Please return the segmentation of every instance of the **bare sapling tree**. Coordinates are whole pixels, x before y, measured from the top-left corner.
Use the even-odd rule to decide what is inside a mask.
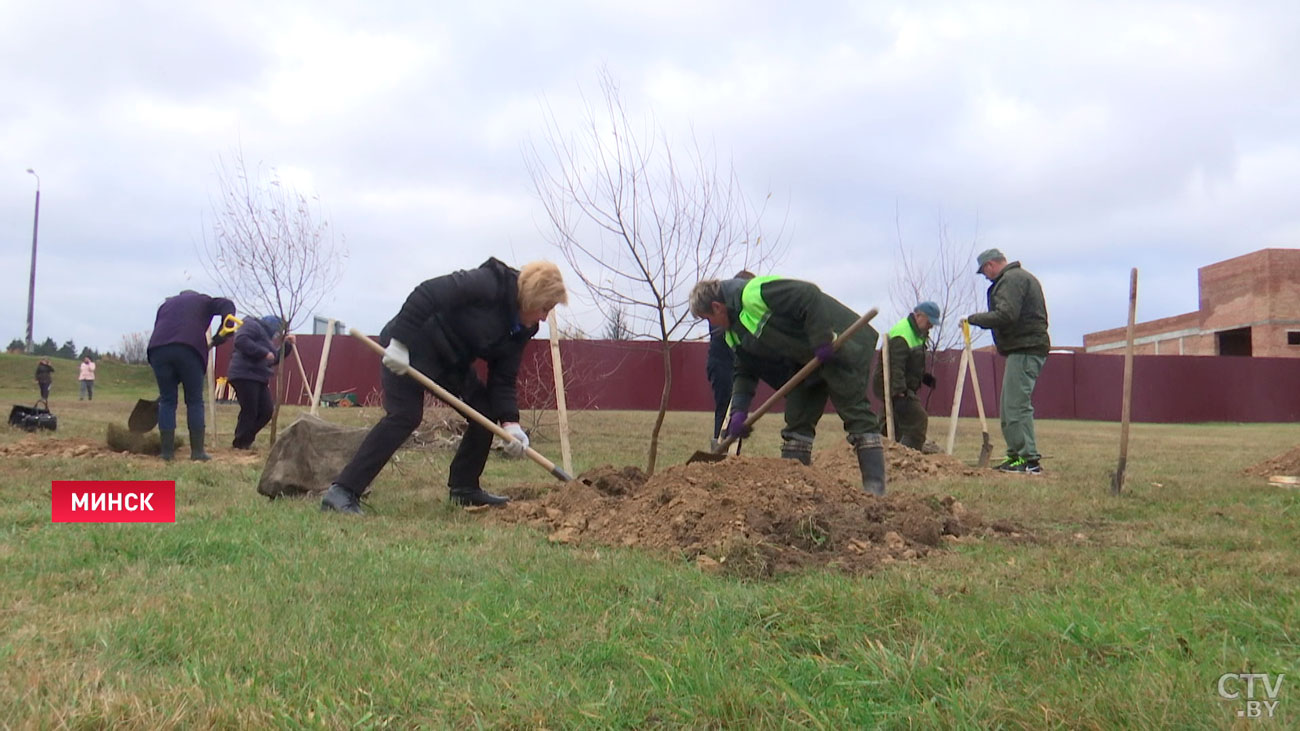
[[[890,289],[891,303],[901,312],[910,312],[919,302],[929,300],[938,304],[942,313],[941,323],[933,328],[929,342],[928,361],[949,360],[952,352],[965,348],[959,321],[969,314],[984,310],[977,285],[984,280],[973,272],[979,243],[977,216],[969,241],[954,241],[942,212],[938,213],[935,243],[933,247],[906,242],[904,237],[899,213],[896,206],[895,224],[898,250],[898,271],[891,281]],[[984,331],[972,329],[972,340],[978,340]]]
[[[959,323],[961,319],[982,309],[978,284],[983,281],[974,271],[978,242],[978,218],[969,241],[954,241],[941,211],[938,218],[935,243],[933,247],[909,243],[904,238],[898,213],[896,209],[896,226],[899,263],[897,275],[891,279],[890,290],[891,302],[900,312],[910,312],[921,301],[930,300],[938,304],[943,314],[941,324],[935,326],[931,334],[931,348],[935,350],[959,349],[965,346]],[[977,337],[977,332],[972,330],[972,338]]]
[[[123,362],[130,364],[141,364],[147,362],[147,347],[151,333],[151,331],[127,333],[121,337],[121,358]]]
[[[640,119],[628,110],[618,85],[607,69],[599,73],[600,101],[585,103],[583,119],[572,134],[565,133],[551,108],[544,108],[544,132],[540,143],[527,143],[524,152],[527,168],[547,216],[544,234],[559,249],[590,297],[605,313],[618,313],[628,338],[657,340],[662,356],[664,378],[659,409],[650,436],[646,472],[654,474],[658,444],[672,384],[671,351],[698,324],[688,308],[688,293],[698,280],[717,277],[735,267],[759,268],[779,256],[780,235],[765,240],[760,227],[770,194],[756,208],[745,195],[733,164],[719,162],[716,152],[701,146],[693,134],[685,143],[675,144],[651,117]]]
[[[616,305],[610,310],[602,313],[605,321],[603,334],[605,339],[617,341],[632,340],[632,335],[628,326],[625,312],[622,306]]]
[[[522,359],[518,377],[518,395],[522,411],[521,420],[534,443],[546,439],[544,431],[558,424],[558,403],[556,385],[550,350],[543,348],[536,348]],[[570,385],[567,391],[567,408],[573,412],[596,408],[599,392],[594,389],[582,389],[581,395],[573,390],[573,384],[598,383],[610,378],[628,357],[625,353],[617,359],[601,358],[561,358],[563,382]]]
[[[318,196],[298,191],[283,181],[275,169],[260,164],[250,170],[239,148],[227,158],[219,158],[216,165],[218,189],[211,203],[213,216],[209,229],[204,232],[200,254],[206,272],[222,287],[222,294],[234,300],[242,312],[279,316],[287,333],[303,323],[336,285],[344,269],[347,253],[343,240],[337,239],[325,218]],[[288,379],[279,377],[280,392],[272,419],[270,437],[273,444],[277,431],[279,408]],[[286,351],[282,345],[280,354],[282,362]]]

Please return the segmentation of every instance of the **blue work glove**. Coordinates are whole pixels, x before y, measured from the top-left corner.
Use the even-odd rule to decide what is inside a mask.
[[[752,433],[752,429],[744,427],[748,415],[747,411],[742,410],[740,411],[732,411],[731,416],[726,429],[726,437],[733,439],[746,438]]]
[[[814,355],[820,363],[824,364],[830,361],[834,357],[835,353],[832,343],[828,342],[814,347]]]

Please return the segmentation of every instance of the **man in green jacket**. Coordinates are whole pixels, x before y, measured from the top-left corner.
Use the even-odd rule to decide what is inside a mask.
[[[1042,288],[1038,280],[1016,261],[1009,263],[999,249],[988,249],[977,257],[978,272],[992,282],[987,294],[989,311],[970,315],[967,319],[970,324],[991,330],[996,348],[1007,359],[1000,404],[1001,428],[1007,447],[1007,459],[995,469],[1003,471],[1036,474],[1042,473],[1035,438],[1032,397],[1033,391],[1049,350],[1048,315]]]
[[[728,437],[741,437],[763,361],[779,360],[801,365],[816,357],[823,365],[787,395],[781,456],[809,465],[816,428],[829,398],[843,422],[848,441],[854,446],[866,491],[882,496],[885,491],[885,468],[879,421],[867,398],[871,361],[878,335],[870,326],[863,327],[835,350],[831,342],[859,317],[856,313],[809,282],[770,276],[743,279],[698,281],[689,296],[692,313],[709,321],[711,328],[725,330],[727,343],[736,353]]]
[[[926,349],[928,337],[932,327],[940,323],[941,311],[935,302],[925,301],[918,304],[911,313],[902,319],[888,331],[886,346],[889,350],[890,378],[890,395],[896,434],[891,435],[898,443],[915,450],[921,450],[926,440],[928,428],[928,415],[917,394],[922,385],[933,387],[935,383],[933,375],[926,371]],[[873,388],[878,397],[884,399],[884,364],[876,370]]]

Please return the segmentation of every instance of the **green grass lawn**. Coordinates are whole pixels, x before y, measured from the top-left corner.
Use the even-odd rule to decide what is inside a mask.
[[[956,544],[921,561],[893,564],[865,578],[820,571],[762,582],[707,575],[681,559],[624,549],[558,546],[528,529],[491,526],[445,503],[446,452],[408,451],[375,482],[374,514],[358,521],[322,515],[313,501],[267,501],[256,494],[257,467],[221,462],[236,411],[219,408],[214,464],[0,456],[0,727],[618,727],[1217,728],[1250,724],[1235,715],[1245,702],[1219,699],[1217,681],[1224,672],[1286,673],[1272,727],[1295,727],[1300,709],[1300,540],[1300,493],[1240,476],[1241,469],[1300,443],[1294,425],[1134,425],[1126,496],[1107,495],[1119,439],[1117,424],[1041,422],[1047,476],[965,478],[896,488],[954,495],[989,519],[1013,519],[1032,533],[1030,540],[990,539]],[[48,483],[53,479],[176,479],[178,500],[175,525],[51,525]],[[93,403],[77,402],[72,365],[51,398],[61,429],[40,439],[100,438],[108,422],[124,423],[135,398],[152,395],[147,371],[123,367],[120,383],[106,378]],[[573,415],[576,471],[604,463],[642,464],[653,413],[586,412]],[[660,464],[677,464],[707,442],[708,413],[674,413],[669,416]],[[0,357],[0,399],[27,404],[35,389],[23,355]],[[493,457],[487,472],[488,487],[548,479],[536,465]],[[746,444],[751,454],[777,453],[776,418]],[[325,411],[332,421],[369,425],[377,416],[371,408]],[[962,421],[958,441],[973,462],[980,439],[974,422]],[[552,430],[534,444],[558,462],[560,452]],[[822,448],[841,437],[829,420]],[[24,435],[3,429],[0,446]],[[946,434],[945,419],[935,418],[933,434]]]

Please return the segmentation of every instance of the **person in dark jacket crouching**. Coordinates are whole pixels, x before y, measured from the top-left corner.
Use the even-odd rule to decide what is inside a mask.
[[[519,424],[516,381],[523,349],[555,306],[568,302],[561,274],[553,263],[539,260],[516,270],[492,257],[477,269],[463,270],[422,282],[408,297],[397,315],[381,331],[379,341],[386,349],[381,372],[385,415],[370,431],[355,454],[323,496],[322,509],[360,515],[359,498],[386,463],[422,421],[425,387],[405,375],[410,368],[420,371],[489,419],[497,421],[516,439],[506,444],[505,452],[512,457],[522,457],[529,438]],[[501,505],[509,499],[483,491],[479,481],[491,448],[492,432],[470,420],[451,464],[448,485],[452,502],[463,505]],[[471,366],[479,358],[487,364],[487,378],[484,384]]]
[[[806,363],[814,358],[821,363],[816,375],[798,384],[787,394],[781,456],[810,466],[816,429],[829,398],[841,419],[849,441],[857,454],[864,490],[876,495],[885,495],[885,466],[879,422],[867,398],[871,360],[879,334],[866,324],[836,349],[834,340],[858,319],[857,314],[810,282],[763,275],[754,279],[702,280],[694,286],[688,298],[693,315],[708,320],[712,328],[724,330],[735,357],[730,420],[726,428],[727,437],[746,437],[745,423],[760,375],[760,362]]]
[[[250,449],[258,433],[271,419],[275,401],[268,385],[274,369],[281,359],[280,344],[285,343],[285,355],[291,352],[295,339],[292,334],[284,335],[282,318],[272,315],[260,318],[250,318],[236,331],[233,342],[234,348],[229,367],[228,381],[235,390],[240,409],[232,443],[234,449]]]
[[[184,290],[177,295],[167,298],[157,311],[153,332],[147,347],[147,358],[154,372],[159,388],[158,426],[160,433],[162,460],[173,460],[179,385],[184,387],[188,426],[191,443],[191,460],[210,460],[204,448],[205,433],[204,385],[209,346],[207,334],[213,317],[223,318],[236,312],[235,304],[229,299],[209,296],[192,290]],[[221,344],[227,338],[219,333],[211,338],[211,347]]]

